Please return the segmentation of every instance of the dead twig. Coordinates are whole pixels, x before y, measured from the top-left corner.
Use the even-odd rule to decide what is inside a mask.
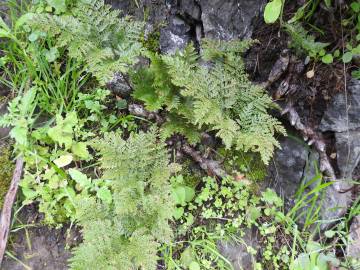
[[[181,150],[186,154],[192,157],[194,161],[196,161],[203,170],[207,172],[208,175],[212,176],[216,176],[220,178],[223,178],[227,176],[227,174],[221,167],[219,162],[215,160],[211,160],[209,159],[203,158],[199,152],[192,148],[189,144],[186,143],[182,145]]]
[[[221,167],[220,162],[214,160],[208,159],[203,157],[200,152],[197,151],[191,146],[187,143],[183,143],[180,149],[181,151],[192,158],[196,162],[197,162],[202,169],[207,172],[208,175],[215,176],[221,178],[225,177],[227,174]],[[138,104],[131,104],[128,108],[129,112],[134,115],[145,118],[149,120],[154,120],[159,126],[166,121],[157,113],[155,112],[150,112],[145,109],[142,105]]]
[[[7,243],[10,228],[12,209],[16,196],[23,169],[24,163],[23,158],[19,157],[16,162],[16,165],[10,187],[7,193],[5,198],[0,220],[0,266],[1,266],[3,259]]]

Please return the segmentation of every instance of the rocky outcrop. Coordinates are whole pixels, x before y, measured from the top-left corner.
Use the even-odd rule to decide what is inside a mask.
[[[352,258],[360,260],[360,216],[355,216],[352,223],[350,229],[349,240],[348,238],[349,243],[347,247],[347,256],[351,257]]]
[[[220,0],[200,0],[200,4],[202,11],[201,19],[202,19],[205,37],[222,39],[226,40],[237,39],[250,38],[253,30],[252,22],[255,17],[259,16],[266,1],[262,0],[230,0],[226,1]]]
[[[269,169],[270,173],[269,176],[270,186],[276,190],[284,199],[287,209],[289,209],[297,202],[296,192],[303,186],[302,197],[316,188],[320,183],[325,181],[318,172],[319,164],[319,155],[313,151],[299,138],[293,136],[281,139],[281,149],[276,150],[273,161]],[[337,191],[334,186],[331,185],[323,190],[322,188],[317,205],[321,207],[320,215],[321,219],[328,220],[333,220],[344,215],[351,200],[349,193],[342,193]],[[304,225],[305,220],[303,218],[298,221],[300,225]],[[304,211],[309,211],[310,204],[301,210]],[[324,224],[321,228],[325,229],[328,224]]]

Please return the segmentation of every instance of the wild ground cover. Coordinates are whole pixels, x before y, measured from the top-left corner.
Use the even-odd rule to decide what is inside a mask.
[[[1,83],[7,93],[5,97],[6,111],[0,118],[0,127],[9,129],[7,144],[0,147],[1,161],[0,168],[1,194],[5,194],[12,172],[11,160],[24,159],[24,165],[11,226],[12,232],[25,231],[27,244],[31,248],[31,241],[26,230],[35,224],[24,224],[17,215],[33,206],[41,216],[41,225],[66,231],[67,236],[74,233],[79,236],[68,248],[72,255],[65,261],[66,269],[122,269],[126,270],[185,269],[313,269],[356,269],[360,267],[359,258],[349,253],[351,226],[360,214],[360,207],[356,181],[351,182],[354,186],[337,194],[352,192],[351,205],[337,216],[325,217],[331,209],[323,210],[324,203],[341,177],[337,177],[322,138],[309,125],[303,124],[287,95],[296,93],[290,82],[296,79],[284,73],[302,56],[309,67],[305,74],[309,80],[317,73],[317,65],[331,65],[337,61],[345,66],[353,60],[354,65],[349,70],[354,78],[358,78],[357,58],[359,54],[359,3],[352,2],[343,7],[329,1],[309,1],[297,7],[288,21],[286,1],[274,0],[267,4],[264,11],[264,21],[270,24],[279,20],[278,33],[287,33],[295,56],[287,57],[288,49],[275,64],[265,82],[255,83],[243,58],[260,41],[248,39],[225,40],[207,37],[188,44],[172,53],[164,53],[159,46],[159,30],[155,28],[150,34],[146,22],[124,15],[101,0],[90,1],[40,0],[31,2],[9,0],[6,19],[0,19]],[[292,125],[313,144],[319,158],[312,173],[304,175],[290,203],[266,184],[269,177],[267,167],[272,162],[273,154],[281,148],[280,139],[293,133]],[[318,40],[306,27],[319,6],[344,13],[343,30],[349,31],[346,46]],[[13,253],[10,237],[6,260],[13,259],[26,269],[42,269],[40,265],[30,267]],[[223,245],[235,245],[239,250],[235,261],[224,253]],[[289,84],[280,84],[274,95],[271,88],[280,79]],[[290,126],[278,115],[290,113]],[[296,66],[288,74],[296,74]]]

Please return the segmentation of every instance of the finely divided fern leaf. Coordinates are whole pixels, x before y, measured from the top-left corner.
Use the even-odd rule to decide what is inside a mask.
[[[155,270],[157,265],[157,249],[160,243],[171,240],[172,231],[168,223],[172,216],[173,202],[170,195],[168,155],[163,143],[157,141],[158,133],[153,130],[147,133],[132,134],[128,140],[123,140],[120,133],[109,133],[102,139],[95,141],[93,147],[101,154],[101,167],[103,171],[103,179],[110,182],[113,193],[113,205],[106,205],[92,198],[83,198],[76,201],[78,223],[82,226],[83,243],[73,250],[73,256],[70,260],[71,269],[82,270],[94,269],[99,270],[115,269],[120,270]]]
[[[137,62],[138,56],[142,53],[143,49],[140,41],[139,41],[143,27],[143,23],[133,21],[126,17],[120,18],[118,10],[111,10],[111,6],[104,4],[104,0],[96,0],[94,1],[77,1],[74,8],[72,8],[70,14],[58,15],[45,13],[37,14],[28,22],[33,31],[38,31],[45,32],[48,37],[55,39],[57,48],[64,48],[68,50],[69,56],[85,63],[89,72],[93,74],[102,85],[112,79],[114,72],[127,72],[130,67]]]

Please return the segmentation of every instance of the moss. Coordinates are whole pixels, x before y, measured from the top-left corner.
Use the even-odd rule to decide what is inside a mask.
[[[5,196],[8,190],[13,172],[14,166],[13,162],[11,160],[11,153],[10,149],[8,145],[2,145],[4,146],[0,146],[0,207],[2,207]]]

